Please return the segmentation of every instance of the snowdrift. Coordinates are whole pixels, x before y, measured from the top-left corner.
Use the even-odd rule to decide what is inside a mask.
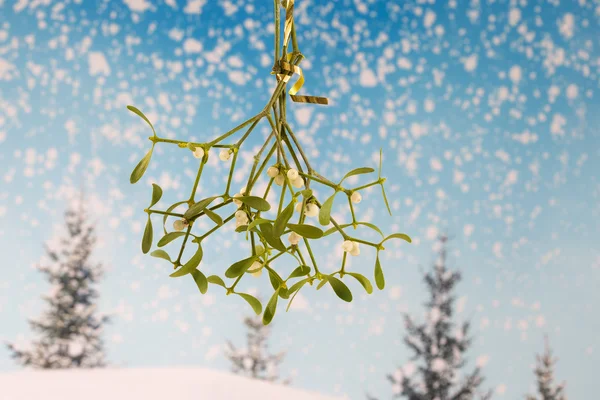
[[[234,399],[257,400],[283,399],[288,400],[339,400],[343,398],[327,396],[316,393],[255,380],[223,372],[202,368],[159,368],[125,369],[108,368],[88,370],[58,370],[50,371],[28,370],[0,373],[0,400],[163,400],[167,399],[186,400],[230,400]]]

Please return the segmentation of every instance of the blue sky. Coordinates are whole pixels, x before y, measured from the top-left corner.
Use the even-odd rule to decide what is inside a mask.
[[[597,285],[600,278],[599,218],[600,210],[598,106],[600,4],[596,1],[326,1],[297,0],[295,16],[306,81],[302,93],[330,97],[332,104],[326,107],[288,103],[288,117],[320,174],[337,179],[356,166],[376,166],[379,149],[384,149],[384,167],[394,217],[386,217],[377,191],[366,193],[357,213],[388,231],[411,234],[414,244],[397,243],[383,254],[387,288],[367,297],[356,284],[354,303],[344,304],[330,292],[304,291],[296,309],[275,316],[273,349],[288,348],[284,371],[294,376],[294,385],[358,399],[367,391],[385,398],[392,394],[384,375],[409,361],[402,341],[402,311],[422,318],[425,295],[419,272],[432,262],[435,235],[444,231],[453,237],[451,264],[462,269],[459,319],[471,318],[475,340],[469,359],[484,366],[486,384],[500,398],[519,398],[532,388],[534,353],[543,349],[543,335],[547,333],[559,359],[557,375],[568,382],[567,393],[573,398],[589,398],[600,353]],[[129,185],[129,173],[150,145],[148,127],[124,107],[132,103],[147,114],[161,136],[186,140],[210,139],[261,110],[272,86],[272,2],[244,1],[162,0],[64,1],[0,1],[0,250],[5,261],[0,282],[0,338],[21,341],[31,337],[25,318],[38,314],[46,285],[33,267],[43,257],[43,242],[59,234],[63,209],[84,183],[91,213],[97,221],[100,240],[96,258],[108,268],[102,288],[102,310],[115,316],[106,333],[110,361],[119,366],[201,365],[221,369],[229,368],[220,351],[226,338],[242,341],[241,318],[250,312],[246,304],[212,288],[202,297],[191,281],[170,279],[163,263],[140,253],[139,248],[152,181],[164,187],[166,202],[184,198],[195,173],[195,160],[169,147],[158,146],[149,169],[138,185]],[[220,271],[242,256],[237,237],[230,231],[217,234],[204,261],[209,271]],[[268,129],[263,124],[242,151],[242,172],[248,172],[249,161]],[[221,188],[224,166],[213,162],[214,176],[201,187],[201,194]],[[365,250],[352,266],[371,277],[375,256]],[[335,266],[327,248],[339,245],[331,239],[318,253],[331,271]],[[266,294],[269,284],[265,278],[248,283],[247,289]],[[6,352],[0,352],[0,370],[15,369]],[[349,213],[339,206],[334,214],[346,221]],[[234,188],[243,186],[241,176],[234,181]]]

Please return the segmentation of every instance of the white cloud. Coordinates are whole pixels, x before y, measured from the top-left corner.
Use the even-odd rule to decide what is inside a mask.
[[[111,71],[110,67],[103,53],[101,52],[91,52],[88,54],[89,72],[90,76],[102,75],[106,76],[110,75]]]

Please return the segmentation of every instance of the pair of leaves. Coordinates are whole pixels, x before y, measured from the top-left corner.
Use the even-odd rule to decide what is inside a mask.
[[[188,274],[193,272],[197,268],[201,261],[203,256],[203,252],[202,247],[200,243],[198,243],[198,248],[194,255],[190,259],[189,261],[180,268],[171,274],[170,273],[170,277],[180,277]]]
[[[270,223],[264,223],[260,225],[260,228],[262,235],[269,245],[277,250],[282,251],[286,251],[286,247],[283,243],[280,238],[275,236],[274,231],[274,226]]]
[[[322,205],[319,211],[319,220],[320,224],[325,226],[330,224],[331,218],[331,213],[334,201],[338,191],[336,190]],[[374,169],[367,167],[362,167],[353,170],[347,173],[342,179],[339,184],[340,186],[344,180],[352,176],[374,172]]]

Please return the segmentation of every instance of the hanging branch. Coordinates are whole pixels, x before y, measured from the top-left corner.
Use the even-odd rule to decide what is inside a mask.
[[[135,183],[142,177],[150,162],[156,144],[176,145],[184,151],[190,151],[200,162],[192,190],[188,199],[174,203],[165,210],[153,208],[162,197],[162,189],[154,183],[151,204],[144,210],[148,216],[142,240],[142,252],[148,253],[153,243],[152,214],[162,215],[164,235],[157,242],[158,249],[149,254],[170,262],[175,270],[170,277],[192,276],[201,293],[206,293],[209,283],[223,287],[227,294],[235,294],[247,301],[257,314],[263,313],[262,305],[254,296],[236,291],[237,284],[248,274],[259,275],[266,269],[274,291],[264,311],[263,324],[268,324],[274,316],[279,298],[289,299],[288,309],[294,297],[305,284],[318,281],[317,290],[328,283],[338,297],[349,303],[352,299],[351,291],[341,280],[346,274],[357,280],[369,294],[373,287],[366,277],[356,272],[348,272],[345,267],[347,255],[359,256],[361,244],[377,249],[374,278],[379,289],[383,289],[385,283],[379,259],[379,252],[384,250],[383,244],[390,239],[399,239],[411,242],[409,235],[398,233],[386,237],[376,225],[357,220],[354,205],[362,201],[361,191],[375,185],[381,185],[384,202],[389,207],[383,186],[385,179],[381,177],[381,161],[377,180],[354,188],[343,186],[348,177],[373,173],[374,169],[366,167],[356,168],[347,173],[338,184],[319,174],[313,167],[286,118],[286,85],[295,74],[299,78],[288,91],[293,102],[328,105],[328,98],[297,94],[304,84],[303,72],[299,65],[304,56],[299,49],[293,14],[295,0],[274,0],[275,35],[274,64],[271,74],[276,75],[277,83],[272,95],[262,111],[211,141],[200,143],[160,138],[149,119],[134,106],[128,106],[129,110],[141,117],[152,129],[151,148],[131,173],[130,182]],[[251,255],[230,266],[224,273],[224,278],[234,280],[227,285],[221,276],[214,275],[206,277],[199,267],[203,257],[203,240],[234,219],[236,224],[235,232],[242,235],[240,239],[251,240]],[[256,155],[245,187],[232,196],[230,190],[239,150],[258,124],[266,120],[271,132]],[[220,161],[231,164],[224,192],[196,201],[195,194],[209,157],[217,150]],[[341,237],[344,254],[340,269],[330,274],[320,272],[311,245],[314,241],[335,233]],[[337,194],[346,196],[352,217],[352,224],[340,224],[330,215]],[[381,235],[381,242],[372,242],[355,237],[346,230],[350,228],[367,227]],[[273,185],[282,187],[278,192],[277,213],[274,219],[264,218],[261,214],[270,211],[272,206],[266,199]],[[285,255],[298,265],[284,280],[281,268],[274,269],[274,261],[284,260]],[[193,233],[196,221],[207,216],[213,228],[202,234]],[[311,189],[316,183],[334,191],[327,199],[318,199]],[[181,245],[174,260],[162,247],[176,240],[181,240]],[[270,181],[263,193],[256,193],[255,184],[264,172]],[[283,41],[280,43],[280,4],[285,10]],[[189,260],[181,262],[186,246],[191,246],[195,251]],[[172,232],[167,231],[166,225],[169,218],[174,219]],[[309,221],[316,216],[324,230]],[[225,219],[217,211],[231,209]],[[300,214],[296,223],[291,222],[295,210]],[[173,211],[179,207],[188,207],[183,213]],[[303,255],[303,249],[308,253],[311,267]],[[237,141],[229,142],[234,135],[241,135]],[[292,53],[286,52],[291,39]],[[281,239],[287,235],[287,246]]]

